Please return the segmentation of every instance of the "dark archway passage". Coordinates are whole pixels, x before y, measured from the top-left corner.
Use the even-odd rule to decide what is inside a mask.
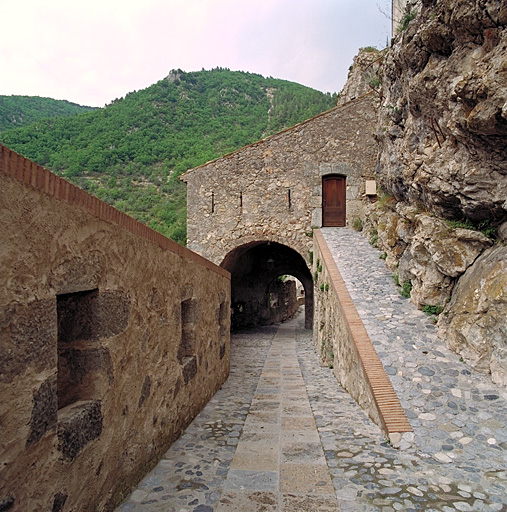
[[[232,311],[231,324],[233,328],[240,328],[258,325],[268,325],[280,321],[279,311],[274,311],[273,304],[273,283],[279,276],[286,275],[294,276],[303,284],[305,299],[305,327],[311,329],[313,322],[313,282],[311,274],[303,257],[296,251],[284,245],[274,242],[259,241],[246,244],[231,251],[220,265],[231,273],[231,303]]]

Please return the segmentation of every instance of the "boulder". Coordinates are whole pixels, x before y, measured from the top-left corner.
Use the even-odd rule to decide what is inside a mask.
[[[450,301],[441,315],[438,323],[440,336],[450,348],[460,354],[467,363],[481,371],[491,373],[493,382],[507,387],[507,246],[499,245],[486,250],[466,272],[455,287]]]
[[[419,307],[426,305],[441,305],[445,303],[450,296],[454,282],[449,276],[445,276],[438,268],[436,264],[432,261],[431,256],[424,244],[418,243],[411,245],[405,252],[399,262],[399,280],[401,285],[408,280],[412,283],[411,297],[411,301]]]
[[[383,212],[377,226],[378,232],[378,243],[379,247],[385,250],[387,255],[386,262],[387,267],[393,271],[396,269],[399,260],[406,248],[407,244],[400,235],[400,233],[405,233],[406,229],[406,222],[398,213],[388,210]]]
[[[492,241],[478,231],[460,228],[454,228],[444,221],[426,214],[417,214],[414,219],[414,231],[411,242],[400,261],[399,272],[401,283],[409,279],[412,283],[411,300],[418,305],[442,305],[446,303],[450,296],[456,278],[463,274],[486,248],[492,245]]]
[[[457,277],[464,273],[467,269],[486,248],[492,245],[492,241],[480,232],[475,230],[450,227],[445,221],[423,214],[416,216],[416,232],[412,245],[423,244],[431,255],[431,259],[442,274],[451,277]]]

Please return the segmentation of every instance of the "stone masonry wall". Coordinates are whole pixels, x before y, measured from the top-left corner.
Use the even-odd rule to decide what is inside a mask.
[[[370,94],[349,102],[266,139],[187,172],[182,178],[187,184],[187,219],[188,247],[217,264],[221,263],[230,251],[249,242],[261,240],[276,241],[298,251],[307,261],[312,245],[311,228],[322,226],[322,176],[332,174],[347,176],[347,222],[362,215],[367,199],[365,195],[365,180],[373,176],[377,151],[377,145],[374,139],[375,107],[376,95]]]
[[[304,299],[298,302],[296,286],[296,281],[291,279],[285,282],[283,282],[276,280],[270,285],[270,321],[273,323],[277,323],[284,322],[293,317],[302,303],[304,306]]]
[[[406,13],[407,4],[409,4],[409,0],[392,0],[391,7],[391,15],[392,31],[391,35],[394,36],[396,35],[398,31],[403,18]],[[414,1],[410,3],[415,3]]]
[[[313,267],[316,286],[315,299],[313,341],[316,352],[320,355],[322,362],[330,367],[338,381],[391,440],[394,445],[398,444],[401,438],[412,431],[407,419],[351,298],[320,230],[314,230],[314,256]]]
[[[313,341],[316,352],[320,355],[322,362],[332,368],[337,380],[368,414],[372,420],[387,433],[375,404],[374,396],[368,386],[368,382],[352,337],[338,297],[332,286],[328,268],[324,263],[319,244],[315,243],[314,247],[315,269],[318,274],[316,285],[314,319]]]
[[[0,368],[1,471],[0,480],[0,503],[5,511],[110,511],[157,460],[227,378],[229,369],[230,274],[0,145],[1,185],[0,189],[2,237],[1,251]]]

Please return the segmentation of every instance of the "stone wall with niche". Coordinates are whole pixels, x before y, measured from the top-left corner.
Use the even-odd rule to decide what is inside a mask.
[[[275,135],[187,172],[182,178],[187,184],[187,219],[188,247],[217,264],[221,264],[228,253],[238,247],[259,240],[274,241],[294,249],[307,260],[312,246],[312,228],[322,226],[322,177],[332,173],[347,176],[347,223],[362,215],[368,200],[365,194],[365,180],[374,176],[377,147],[374,137],[376,98],[373,93],[349,102]]]
[[[227,378],[229,369],[230,274],[142,225],[10,150],[0,145],[1,182],[0,197],[2,234],[0,328],[2,333],[0,363],[0,390],[1,448],[0,501],[12,511],[59,510],[111,510],[158,459]]]

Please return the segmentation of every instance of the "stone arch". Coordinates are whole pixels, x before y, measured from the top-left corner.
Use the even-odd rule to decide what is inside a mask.
[[[236,247],[228,253],[220,265],[231,273],[231,299],[232,313],[231,324],[236,328],[274,323],[273,317],[270,310],[269,293],[271,282],[281,275],[292,275],[302,283],[305,293],[305,328],[312,328],[313,320],[313,282],[311,273],[305,260],[299,252],[286,245],[271,241],[258,241],[249,242]]]
[[[284,246],[296,252],[305,260],[307,265],[310,267],[309,256],[313,246],[313,233],[306,234],[301,232],[301,236],[296,239],[292,239],[286,236],[283,230],[278,231],[272,228],[269,225],[260,229],[253,229],[249,232],[243,233],[240,237],[230,240],[226,243],[222,243],[220,251],[217,251],[217,256],[211,260],[218,265],[223,267],[223,263],[227,261],[230,256],[236,250],[258,244],[270,244],[277,243]]]

